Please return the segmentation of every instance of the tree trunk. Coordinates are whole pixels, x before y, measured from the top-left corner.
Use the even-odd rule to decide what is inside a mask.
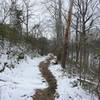
[[[28,8],[27,6],[27,18],[26,27],[27,39],[28,37],[28,30],[29,32],[28,27],[29,16],[28,11],[29,13]]]
[[[63,49],[62,62],[62,67],[65,68],[66,58],[68,50],[68,45],[69,35],[70,29],[72,18],[72,10],[74,2],[74,0],[70,0],[70,5],[68,14],[68,18],[66,30],[64,34],[64,40]]]
[[[79,57],[79,44],[78,41],[79,43],[78,38],[78,28],[79,18],[77,16],[76,25],[76,63],[78,63]]]

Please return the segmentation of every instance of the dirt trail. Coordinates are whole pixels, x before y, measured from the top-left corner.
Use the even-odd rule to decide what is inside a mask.
[[[41,72],[43,77],[45,78],[48,83],[49,87],[43,90],[36,90],[36,92],[34,96],[33,95],[33,100],[54,100],[55,96],[54,97],[56,90],[57,86],[57,82],[55,78],[52,74],[48,68],[50,64],[50,59],[47,59],[47,60],[40,63],[39,66],[40,72]]]

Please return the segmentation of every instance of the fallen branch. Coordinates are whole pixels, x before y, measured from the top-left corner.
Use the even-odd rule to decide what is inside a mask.
[[[97,83],[95,82],[90,81],[90,80],[78,79],[76,80],[81,81],[88,83],[89,84],[91,84],[97,86]]]

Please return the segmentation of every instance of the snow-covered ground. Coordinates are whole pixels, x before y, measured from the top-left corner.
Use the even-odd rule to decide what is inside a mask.
[[[43,89],[47,87],[48,86],[46,82],[44,82],[45,80],[41,75],[41,74],[38,67],[39,63],[44,60],[45,57],[33,58],[32,60],[31,58],[27,56],[27,59],[25,60],[20,61],[18,65],[16,62],[15,67],[15,68],[11,70],[8,68],[6,68],[4,72],[0,73],[0,100],[32,100],[32,97],[35,92],[36,89]],[[7,58],[7,55],[6,54],[2,54],[0,58],[0,62],[1,62],[0,66],[4,65],[3,64],[3,62],[7,62],[11,63],[10,62]]]
[[[26,55],[25,59],[21,60],[18,64],[15,59],[16,58],[12,58],[8,59],[6,52],[2,53],[1,52],[0,61],[0,67],[1,69],[5,62],[7,62],[10,66],[10,64],[14,64],[15,65],[14,69],[5,68],[4,72],[0,73],[0,100],[32,100],[32,96],[35,94],[35,90],[38,89],[43,89],[48,87],[47,81],[46,83],[45,80],[42,76],[39,70],[39,68],[38,66],[40,62],[45,60],[48,57],[35,57],[31,59],[30,57]],[[54,100],[97,100],[97,97],[90,94],[84,90],[79,86],[77,87],[73,87],[72,84],[78,78],[69,78],[64,74],[60,65],[53,65],[51,64],[49,68],[57,80],[57,90],[56,88],[57,93],[54,95],[56,95],[56,99]]]
[[[56,95],[56,99],[54,100],[98,100],[97,97],[92,94],[90,94],[84,90],[79,86],[73,87],[72,83],[76,81],[77,81],[77,77],[69,78],[62,70],[61,66],[59,65],[53,65],[51,64],[49,69],[50,69],[53,74],[57,80],[57,90],[55,91],[57,91]]]

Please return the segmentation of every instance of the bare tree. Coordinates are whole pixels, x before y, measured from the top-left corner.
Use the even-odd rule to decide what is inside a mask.
[[[1,17],[0,15],[1,19],[1,23],[4,24],[9,15],[9,5],[6,0],[2,0],[4,1],[0,2],[0,7]]]
[[[23,15],[24,19],[24,23],[26,26],[26,34],[28,38],[29,32],[29,22],[30,18],[34,15],[32,11],[31,13],[33,6],[36,4],[29,1],[31,0],[23,0],[24,6],[23,4],[24,13],[24,17]]]
[[[55,36],[56,42],[56,47],[61,47],[63,40],[62,42],[63,36],[63,32],[64,32],[63,28],[64,30],[63,25],[64,27],[63,23],[63,19],[62,21],[63,17],[63,11],[62,13],[63,8],[63,4],[62,0],[52,0],[48,1],[42,4],[45,4],[45,6],[49,12],[51,16],[53,25],[54,25]]]
[[[74,3],[74,0],[70,0],[69,10],[68,15],[67,23],[66,30],[64,34],[64,44],[63,49],[62,62],[62,67],[65,68],[66,60],[67,53],[68,47],[68,43],[70,31],[71,24],[72,18],[72,11]]]

